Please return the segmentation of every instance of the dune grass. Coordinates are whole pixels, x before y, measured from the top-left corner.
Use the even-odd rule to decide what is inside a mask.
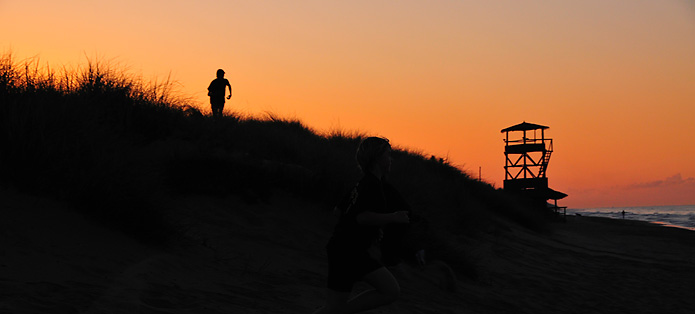
[[[108,63],[89,61],[85,67],[57,72],[33,59],[18,62],[8,52],[0,60],[0,184],[31,193],[48,196],[67,201],[83,214],[144,241],[159,243],[166,241],[177,229],[163,218],[166,209],[161,200],[172,193],[206,194],[211,196],[240,195],[250,202],[262,202],[280,189],[323,204],[328,211],[361,177],[353,156],[357,146],[365,134],[336,131],[321,135],[296,120],[286,119],[270,114],[261,118],[224,117],[217,120],[203,115],[184,98],[176,96],[172,81],[146,82]],[[510,220],[537,231],[545,231],[546,225],[539,213],[522,206],[512,197],[486,183],[478,181],[441,159],[427,157],[406,149],[395,149],[391,181],[396,185],[418,213],[436,226],[438,240],[432,252],[460,264],[465,262],[464,248],[453,240],[457,236],[483,231],[496,219]]]

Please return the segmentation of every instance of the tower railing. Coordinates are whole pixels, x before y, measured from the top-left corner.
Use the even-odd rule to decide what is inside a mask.
[[[506,140],[505,152],[506,160],[505,167],[506,173],[505,177],[507,180],[512,179],[518,179],[522,174],[524,179],[529,178],[540,178],[546,176],[548,164],[553,150],[553,143],[552,139],[542,138],[536,138],[532,139],[526,138],[516,140]],[[543,154],[536,159],[528,153],[539,152]],[[510,159],[510,155],[519,155],[515,160]],[[511,173],[511,169],[520,168],[515,174]],[[510,145],[509,143],[522,143]],[[537,171],[532,171],[537,168]]]

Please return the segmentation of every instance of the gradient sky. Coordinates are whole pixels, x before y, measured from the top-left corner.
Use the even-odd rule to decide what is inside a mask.
[[[525,121],[550,126],[546,134],[553,139],[555,149],[548,171],[550,187],[570,195],[559,203],[574,208],[695,204],[695,1],[682,0],[490,1],[236,1],[66,0],[62,1],[0,0],[0,49],[13,52],[17,60],[36,56],[53,67],[84,65],[88,56],[127,66],[133,74],[149,78],[164,78],[170,73],[180,84],[181,91],[207,110],[206,88],[218,68],[224,68],[235,92],[225,110],[254,115],[270,111],[284,117],[298,118],[316,131],[359,131],[390,138],[395,145],[445,158],[477,177],[480,166],[483,179],[501,188],[504,177],[503,128]]]

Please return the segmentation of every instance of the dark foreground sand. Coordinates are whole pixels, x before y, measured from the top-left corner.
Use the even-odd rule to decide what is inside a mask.
[[[186,226],[186,237],[174,249],[155,249],[144,246],[116,232],[103,228],[72,213],[55,202],[0,190],[0,313],[310,313],[323,302],[326,266],[323,247],[335,219],[315,206],[287,197],[276,197],[268,203],[250,206],[234,198],[221,199],[190,197],[172,200],[172,217]],[[638,222],[582,217],[568,217],[568,222],[555,224],[551,235],[534,234],[515,226],[463,240],[469,249],[471,258],[478,266],[476,280],[461,278],[454,282],[446,264],[434,260],[423,270],[406,265],[395,271],[403,290],[401,299],[394,304],[367,313],[695,313],[695,232]]]

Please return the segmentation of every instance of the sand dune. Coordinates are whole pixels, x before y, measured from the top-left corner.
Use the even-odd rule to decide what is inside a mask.
[[[326,265],[323,249],[335,218],[318,206],[286,195],[273,197],[268,203],[248,204],[236,198],[183,197],[171,200],[171,218],[185,226],[184,236],[169,248],[152,248],[84,219],[57,202],[3,191],[0,227],[0,313],[309,313],[323,302]],[[454,275],[449,266],[440,261],[431,261],[424,270],[405,264],[394,271],[402,286],[402,297],[396,303],[367,313],[690,313],[695,309],[695,232],[637,222],[569,216],[567,222],[553,225],[554,233],[547,235],[534,234],[512,224],[494,233],[484,233],[465,239],[465,245],[478,266],[476,280]]]

